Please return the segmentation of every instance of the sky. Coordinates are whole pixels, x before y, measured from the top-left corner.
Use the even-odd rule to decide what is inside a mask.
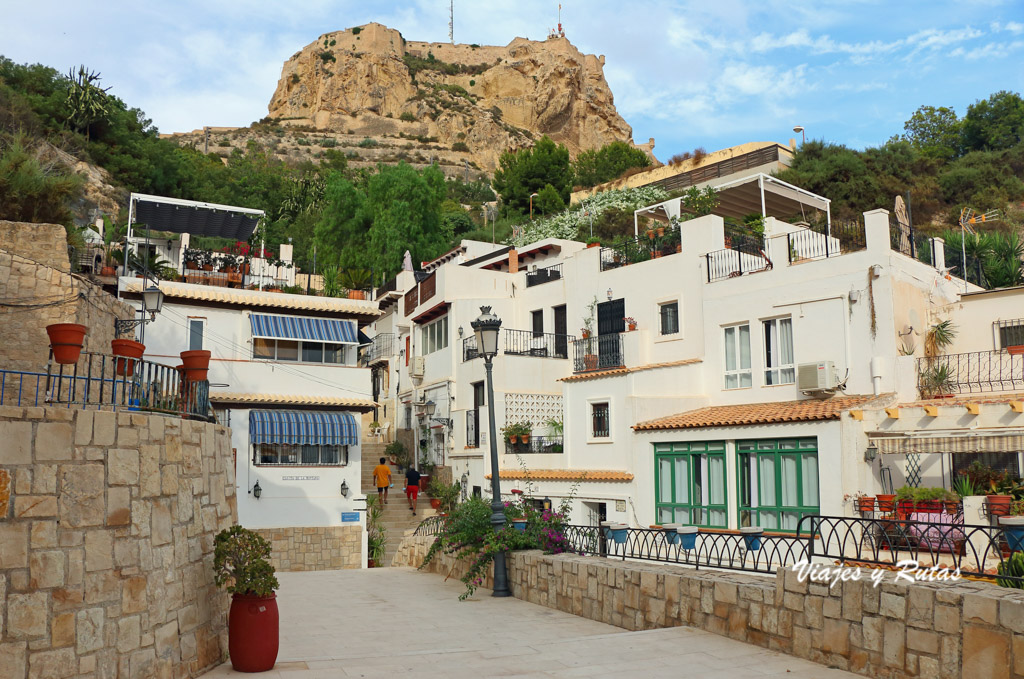
[[[961,117],[969,105],[1000,90],[1024,92],[1024,0],[815,0],[808,2],[717,0],[685,1],[645,0],[564,0],[561,17],[567,38],[583,52],[606,55],[605,73],[619,113],[632,126],[635,141],[656,140],[655,154],[663,161],[677,153],[702,148],[709,152],[750,141],[802,141],[792,127],[803,126],[807,137],[859,148],[880,145],[903,130],[903,123],[922,105],[952,107]],[[161,132],[188,131],[205,126],[244,126],[264,117],[285,60],[324,33],[376,21],[401,31],[406,40],[445,41],[448,37],[449,3],[444,0],[369,1],[307,0],[295,2],[207,0],[135,1],[0,0],[0,54],[20,63],[42,63],[64,72],[81,63],[101,73],[103,85],[130,105],[143,109]],[[503,46],[516,37],[542,40],[558,21],[558,3],[533,0],[455,1],[455,41]]]

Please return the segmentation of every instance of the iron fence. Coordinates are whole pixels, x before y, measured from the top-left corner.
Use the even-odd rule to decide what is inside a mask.
[[[435,536],[440,534],[444,524],[446,517],[435,515],[424,519],[417,527],[414,532],[414,535],[429,536]]]
[[[901,222],[892,212],[889,216],[890,245],[891,249],[914,259],[917,259],[917,244],[915,238],[915,234],[912,224]]]
[[[527,272],[526,279],[526,286],[530,287],[562,279],[562,266],[560,263],[546,267],[540,267]]]
[[[0,404],[26,407],[53,406],[155,412],[208,421],[213,420],[209,402],[209,381],[186,381],[177,368],[142,360],[83,351],[78,363],[68,365],[49,363],[46,372],[0,370]]]
[[[990,285],[985,275],[983,258],[968,252],[965,259],[964,253],[959,248],[947,248],[945,252],[945,264],[953,276],[982,288],[989,289]]]
[[[532,331],[511,329],[506,328],[504,332],[504,353],[510,355],[520,355],[567,359],[569,343],[575,341],[575,336],[571,335],[547,333],[536,333]]]
[[[648,231],[649,235],[630,238],[611,246],[601,248],[600,255],[600,270],[605,271],[681,252],[681,235],[679,229],[667,227],[662,230],[664,235],[657,235],[657,231]]]
[[[360,367],[365,367],[395,355],[397,346],[397,339],[395,333],[383,333],[374,337],[370,344],[363,348],[359,361]]]
[[[858,222],[834,222],[830,224],[811,227],[787,234],[788,254],[790,263],[809,260],[828,258],[866,249],[866,236],[864,226]]]
[[[607,527],[570,525],[564,531],[573,551],[581,554],[615,558],[663,562],[696,567],[706,567],[774,574],[779,567],[793,565],[807,558],[808,540],[789,536],[762,534],[756,540],[738,533],[719,531],[700,530],[694,537],[692,545],[688,545],[674,529],[656,529],[626,528],[623,533],[612,533]]]
[[[1004,351],[987,351],[945,355],[918,359],[918,386],[923,394],[998,392],[1024,389],[1024,355],[1014,355]]]
[[[482,357],[478,349],[475,335],[471,335],[463,339],[462,346],[463,362]]]
[[[964,576],[997,581],[1008,586],[1024,587],[1024,578],[1001,574],[1011,553],[1010,542],[1017,548],[1022,546],[1012,533],[1009,544],[1004,529],[987,525],[968,525],[961,522],[928,521],[899,518],[874,518],[807,516],[798,523],[797,534],[806,536],[808,562],[813,559],[846,565],[866,565],[899,568],[906,563],[916,564],[918,569],[947,569],[951,572],[957,569]]]
[[[505,442],[505,450],[506,454],[560,454],[564,452],[564,442],[562,436],[543,436],[531,435],[529,442],[525,443],[520,442],[513,444],[506,437]]]
[[[709,283],[720,280],[771,270],[774,266],[766,251],[765,246],[761,240],[756,238],[747,238],[739,239],[733,236],[730,248],[710,252],[705,255],[707,271],[707,279]]]
[[[480,443],[479,434],[479,410],[475,408],[466,412],[466,446],[472,448],[478,448]]]
[[[620,367],[624,365],[624,357],[622,333],[606,333],[598,336],[594,336],[573,340],[574,371],[576,373]]]
[[[394,277],[376,289],[374,299],[379,300],[389,292],[397,291],[397,277]]]

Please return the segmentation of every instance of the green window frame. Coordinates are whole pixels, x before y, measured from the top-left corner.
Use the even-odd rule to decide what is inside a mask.
[[[682,442],[660,443],[654,445],[656,515],[658,524],[675,523],[720,528],[726,528],[728,523],[727,476],[724,441],[686,443]]]
[[[820,514],[820,487],[817,442],[817,438],[791,438],[787,439],[736,440],[738,479],[738,495],[739,527],[760,526],[767,532],[794,532],[803,516]]]

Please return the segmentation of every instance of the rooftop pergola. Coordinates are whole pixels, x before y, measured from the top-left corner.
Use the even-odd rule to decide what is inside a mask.
[[[227,238],[239,241],[246,241],[252,236],[265,214],[263,210],[246,208],[143,194],[131,193],[129,206],[128,239],[132,237],[132,227],[136,223],[144,225],[146,230]]]
[[[830,227],[830,200],[766,174],[760,173],[717,185],[711,185],[716,191],[720,203],[711,213],[726,218],[742,219],[746,215],[759,213],[762,217],[775,216],[806,215],[809,209],[825,212],[827,222]],[[635,236],[639,232],[638,221],[641,216],[667,223],[674,217],[678,218],[685,210],[680,197],[638,209],[634,211],[634,224]]]

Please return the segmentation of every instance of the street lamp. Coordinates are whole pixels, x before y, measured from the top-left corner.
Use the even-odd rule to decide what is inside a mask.
[[[537,197],[539,195],[536,193],[532,193],[530,196],[530,218],[532,222],[533,217],[533,213],[532,202],[533,197]]]
[[[494,410],[494,394],[492,378],[492,360],[497,351],[501,319],[491,312],[491,306],[481,306],[481,316],[471,322],[476,338],[479,353],[484,359],[486,373],[490,447],[490,457],[492,472],[491,524],[496,532],[504,528],[506,521],[501,498]],[[494,585],[492,597],[506,597],[511,596],[508,584],[505,553],[501,551],[494,555]]]
[[[806,140],[805,135],[805,130],[803,126],[796,125],[793,129],[794,133],[801,133],[801,145],[805,144]]]
[[[155,319],[155,315],[161,311],[164,295],[157,285],[152,284],[141,292],[142,304],[140,318],[128,319],[115,319],[115,333],[117,337],[132,330],[136,327],[141,326],[140,335],[140,342],[144,340],[144,332],[145,324]],[[146,319],[146,312],[150,313],[150,319]]]

